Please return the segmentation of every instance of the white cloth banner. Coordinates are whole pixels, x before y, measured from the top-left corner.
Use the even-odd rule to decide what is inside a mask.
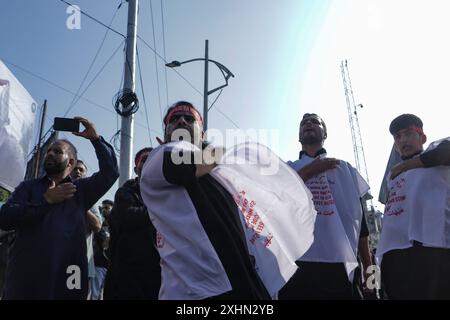
[[[24,178],[26,170],[28,148],[32,137],[36,108],[36,104],[34,100],[28,92],[15,77],[7,67],[0,60],[0,164],[0,185],[11,192]]]
[[[316,216],[311,193],[295,171],[293,170],[265,146],[255,143],[239,144],[228,150],[222,158],[219,165],[212,170],[211,175],[223,185],[233,196],[241,212],[241,218],[248,242],[249,251],[255,258],[257,271],[271,296],[276,297],[278,292],[296,271],[297,267],[295,263],[309,248],[313,242],[313,235]]]

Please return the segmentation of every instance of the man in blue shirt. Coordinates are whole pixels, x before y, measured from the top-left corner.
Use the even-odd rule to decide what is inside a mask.
[[[86,130],[74,134],[90,140],[95,148],[100,170],[90,177],[72,181],[70,174],[77,162],[76,148],[67,140],[58,140],[49,147],[44,160],[45,177],[22,182],[15,190],[8,202],[0,209],[0,228],[4,230],[15,230],[15,240],[10,249],[3,293],[3,299],[86,299],[88,288],[88,277],[86,247],[86,213],[111,187],[119,176],[116,156],[112,147],[98,135],[92,123],[83,118],[77,118],[84,126]]]

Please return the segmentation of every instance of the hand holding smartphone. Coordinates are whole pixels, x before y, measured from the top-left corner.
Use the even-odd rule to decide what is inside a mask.
[[[95,140],[99,138],[99,136],[96,131],[94,125],[87,119],[81,117],[69,118],[61,118],[55,117],[53,126],[54,130],[63,131],[68,131],[73,133],[74,135],[83,137],[90,140]],[[80,132],[80,122],[85,127],[83,131]]]
[[[60,131],[79,132],[80,130],[80,121],[76,119],[55,117],[53,126],[54,130]]]

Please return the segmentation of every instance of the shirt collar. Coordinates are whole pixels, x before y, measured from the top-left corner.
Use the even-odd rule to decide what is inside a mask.
[[[73,181],[70,175],[67,176],[67,177],[62,180],[57,184],[60,184],[69,182],[73,182]],[[48,175],[45,175],[45,176],[41,178],[41,180],[47,182],[47,183],[51,183],[52,181]]]
[[[325,154],[326,153],[326,149],[324,148],[320,148],[322,149],[319,149],[316,153],[313,158],[314,158],[322,154]],[[307,153],[302,150],[303,151],[300,151],[299,155],[299,159],[301,159],[303,155],[310,156]]]

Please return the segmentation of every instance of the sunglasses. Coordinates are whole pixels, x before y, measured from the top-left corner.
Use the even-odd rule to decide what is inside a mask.
[[[188,123],[192,123],[196,121],[195,117],[191,115],[187,114],[174,114],[176,115],[172,115],[168,120],[168,123],[174,123],[181,119],[182,116],[186,122]]]

